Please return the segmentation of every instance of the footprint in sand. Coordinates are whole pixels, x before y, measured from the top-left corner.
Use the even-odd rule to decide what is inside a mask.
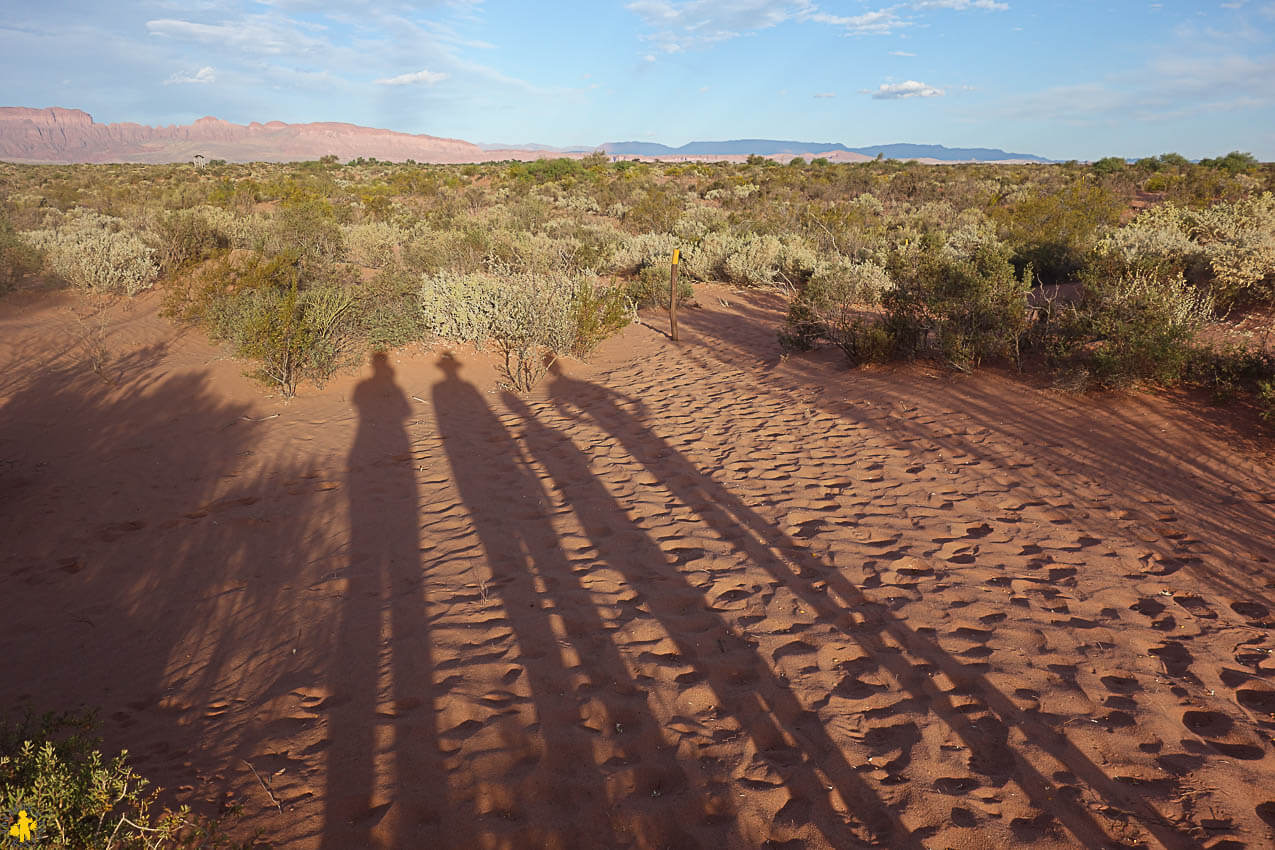
[[[1183,714],[1182,722],[1188,730],[1201,738],[1213,749],[1227,756],[1241,760],[1260,760],[1267,754],[1255,738],[1247,735],[1239,728],[1231,717],[1221,712],[1202,710],[1189,710]]]
[[[1257,714],[1275,718],[1275,691],[1266,689],[1252,688],[1245,688],[1236,691],[1236,697],[1239,704],[1251,710]]]
[[[1236,601],[1230,606],[1233,611],[1246,619],[1248,625],[1261,628],[1275,628],[1275,620],[1272,620],[1269,608],[1264,604],[1253,601]]]

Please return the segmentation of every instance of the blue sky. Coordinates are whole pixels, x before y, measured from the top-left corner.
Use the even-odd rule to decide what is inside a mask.
[[[171,125],[210,115],[233,121],[341,121],[475,141],[569,145],[640,139],[676,145],[692,140],[758,137],[842,142],[852,146],[898,142],[997,147],[1061,159],[1179,152],[1194,158],[1239,149],[1275,161],[1275,0],[1198,3],[1001,0],[630,0],[611,3],[449,0],[421,3],[303,0],[152,0],[136,3],[9,0],[0,19],[0,105],[78,107],[100,120]]]

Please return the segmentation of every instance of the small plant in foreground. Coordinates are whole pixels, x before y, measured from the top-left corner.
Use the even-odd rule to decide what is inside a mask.
[[[173,811],[158,804],[157,791],[128,765],[126,751],[107,759],[97,748],[100,742],[94,734],[96,725],[92,713],[78,712],[35,714],[28,710],[21,717],[0,719],[0,812],[26,813],[24,827],[36,842],[30,846],[68,850],[107,848],[125,850],[160,850],[164,848],[219,848],[240,847],[224,837],[216,823],[194,816],[186,807]],[[7,837],[12,824],[4,823],[4,833]]]

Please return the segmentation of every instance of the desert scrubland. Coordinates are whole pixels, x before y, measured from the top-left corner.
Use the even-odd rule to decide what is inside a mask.
[[[0,670],[11,697],[3,731],[5,806],[35,798],[53,846],[506,847],[1266,848],[1275,843],[1275,350],[1275,170],[1239,153],[1195,164],[1173,154],[1135,162],[936,166],[897,162],[611,163],[605,156],[460,166],[337,161],[229,165],[0,165],[0,572],[6,609]],[[679,341],[667,335],[670,256],[680,250]],[[134,776],[163,789],[149,805]]]

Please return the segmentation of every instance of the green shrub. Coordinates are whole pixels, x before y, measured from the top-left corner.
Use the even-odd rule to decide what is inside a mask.
[[[489,243],[487,235],[476,227],[465,230],[435,230],[423,229],[415,232],[403,250],[403,259],[406,266],[414,271],[431,274],[447,270],[459,272],[474,272],[483,269]]]
[[[396,260],[395,249],[407,241],[407,234],[399,227],[381,222],[375,222],[350,226],[344,229],[344,240],[350,260],[359,265],[380,270],[393,264]]]
[[[492,321],[490,333],[503,357],[501,371],[514,389],[523,392],[529,391],[542,379],[558,356],[574,347],[575,316],[572,306],[574,287],[567,278],[537,278],[529,275],[507,280],[502,307]]]
[[[573,329],[570,352],[577,357],[586,357],[599,344],[629,324],[633,313],[633,304],[622,286],[599,286],[596,281],[586,277],[577,282],[572,298]]]
[[[1269,422],[1275,420],[1275,379],[1259,381],[1257,388],[1257,397],[1259,413],[1262,419]]]
[[[1227,403],[1246,395],[1254,396],[1261,406],[1263,386],[1275,380],[1275,355],[1256,348],[1236,345],[1226,345],[1219,347],[1202,346],[1193,348],[1189,355],[1184,376],[1187,381],[1209,391],[1216,403]]]
[[[790,307],[780,342],[789,349],[808,349],[820,340],[826,340],[842,349],[852,364],[878,361],[888,358],[891,346],[888,334],[881,326],[873,308],[880,304],[882,295],[892,287],[886,270],[872,263],[856,263],[840,256],[821,264]]]
[[[234,847],[222,836],[216,823],[195,817],[185,807],[175,811],[160,806],[156,801],[158,792],[128,765],[126,752],[106,759],[98,749],[93,715],[82,712],[34,715],[28,711],[21,719],[0,721],[0,811],[27,813],[28,825],[34,820],[31,846],[78,850],[82,848],[113,848],[147,850],[186,847]],[[3,823],[5,846],[22,846],[8,839],[10,823]]]
[[[259,257],[238,272],[235,279],[224,282],[202,307],[201,317],[214,337],[231,342],[237,356],[259,361],[260,366],[250,374],[266,383],[277,386],[286,397],[294,397],[299,381],[307,379],[321,384],[341,365],[354,316],[350,313],[355,300],[350,288],[337,282],[308,283],[304,278],[304,268],[297,253],[268,258]]]
[[[1061,191],[1039,190],[1012,204],[991,210],[991,217],[999,224],[1002,236],[1015,252],[1012,260],[1020,271],[1030,265],[1044,283],[1060,283],[1074,279],[1084,266],[1101,226],[1116,224],[1124,205],[1111,191],[1092,183],[1074,182]]]
[[[1222,157],[1201,159],[1200,166],[1208,168],[1214,168],[1231,174],[1248,173],[1256,170],[1260,163],[1251,153],[1233,151]]]
[[[647,307],[654,306],[666,309],[670,307],[671,296],[670,287],[671,260],[663,265],[654,264],[646,266],[632,279],[625,286],[626,295],[636,307]],[[692,304],[694,299],[694,291],[692,283],[688,276],[679,272],[678,285],[678,304]]]
[[[899,352],[907,356],[934,354],[959,367],[973,366],[990,357],[1018,357],[1020,340],[1027,328],[1027,294],[1030,289],[1031,267],[1017,275],[1006,249],[984,243],[970,257],[956,257],[944,251],[897,255],[890,265],[890,276],[896,285],[883,294],[882,301],[886,311],[885,327]]]
[[[1114,174],[1124,171],[1127,167],[1127,163],[1123,158],[1115,157],[1104,157],[1094,162],[1092,167],[1095,173],[1102,175]]]
[[[662,233],[671,230],[682,214],[684,203],[681,195],[663,186],[651,187],[639,200],[629,206],[624,218],[624,223],[637,232],[653,232]]]
[[[1192,339],[1212,314],[1211,299],[1181,278],[1166,280],[1135,274],[1113,278],[1094,278],[1086,281],[1082,299],[1050,318],[1048,326],[1037,330],[1036,344],[1054,366],[1086,376],[1086,380],[1100,388],[1113,388],[1144,380],[1171,383],[1181,378],[1192,353]]]
[[[12,289],[26,276],[38,272],[44,261],[42,252],[20,238],[12,229],[7,219],[0,217],[0,296]]]
[[[156,256],[161,273],[170,274],[211,257],[216,253],[228,249],[230,242],[228,236],[218,230],[206,217],[196,210],[180,210],[162,215],[153,223],[151,231],[153,240],[156,246]]]
[[[302,194],[296,194],[282,200],[274,219],[274,237],[277,241],[278,249],[295,252],[305,264],[313,265],[340,259],[344,250],[344,238],[332,207],[325,199]]]
[[[399,267],[391,267],[383,270],[358,290],[358,302],[352,309],[367,347],[373,350],[385,350],[402,346],[425,337],[429,333],[420,306],[419,292],[420,288],[419,277]]]
[[[122,220],[86,210],[77,210],[67,215],[57,229],[29,231],[21,236],[30,245],[45,252],[47,263],[52,271],[71,284],[101,292],[135,295],[151,287],[158,276],[159,268],[154,251]]]

